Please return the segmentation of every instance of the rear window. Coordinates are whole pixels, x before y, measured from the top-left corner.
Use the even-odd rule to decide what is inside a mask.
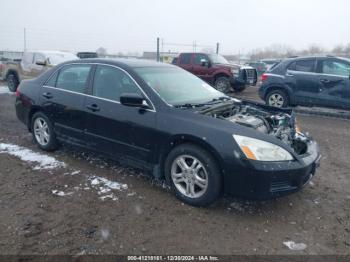
[[[312,60],[302,60],[296,61],[290,64],[288,68],[290,70],[302,72],[315,72],[315,59],[310,59]]]

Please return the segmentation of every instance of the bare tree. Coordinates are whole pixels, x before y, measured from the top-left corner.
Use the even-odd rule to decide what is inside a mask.
[[[106,55],[107,55],[107,49],[103,47],[99,47],[96,51],[98,55],[98,56],[103,57]]]

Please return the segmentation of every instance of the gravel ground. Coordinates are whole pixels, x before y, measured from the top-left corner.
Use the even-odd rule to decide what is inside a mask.
[[[24,161],[15,156],[5,153],[0,153],[0,254],[221,254],[350,254],[350,164],[349,160],[350,122],[345,120],[311,116],[299,116],[299,122],[304,130],[311,133],[320,145],[323,158],[319,169],[311,184],[298,193],[276,200],[261,202],[250,202],[239,199],[229,198],[223,199],[208,208],[196,208],[185,205],[178,201],[160,181],[155,181],[140,171],[128,168],[95,155],[65,147],[49,154],[42,152],[33,145],[31,136],[14,115],[14,94],[0,93],[0,145],[14,144],[32,150],[25,155],[37,153],[53,157],[58,161],[65,163],[65,166],[51,169],[35,169],[35,164]],[[288,247],[301,247],[302,251],[292,250]],[[292,242],[305,245],[293,246]],[[44,155],[38,158],[45,159]]]

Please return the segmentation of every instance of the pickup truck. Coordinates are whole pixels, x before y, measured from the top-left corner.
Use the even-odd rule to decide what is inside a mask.
[[[1,78],[7,82],[8,87],[10,91],[15,92],[19,84],[22,80],[34,78],[46,71],[50,68],[60,63],[70,60],[74,60],[79,59],[76,55],[66,52],[54,51],[30,51],[24,52],[21,62],[9,61],[2,63],[2,73]]]
[[[218,90],[224,93],[229,93],[232,89],[237,92],[242,92],[248,85],[256,85],[257,81],[257,70],[249,66],[243,66],[229,63],[224,57],[218,54],[194,53],[181,53],[178,58],[175,58],[172,63],[188,71],[201,78],[213,86]]]

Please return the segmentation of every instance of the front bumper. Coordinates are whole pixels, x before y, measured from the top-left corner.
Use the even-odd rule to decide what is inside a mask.
[[[245,160],[241,163],[245,168],[229,165],[229,169],[225,173],[225,190],[226,194],[231,195],[238,196],[250,199],[263,200],[274,198],[290,194],[299,191],[306,185],[307,185],[316,173],[316,170],[320,163],[321,156],[316,142],[312,141],[308,143],[308,149],[307,153],[301,156],[298,160],[285,162],[271,162],[253,161]]]

